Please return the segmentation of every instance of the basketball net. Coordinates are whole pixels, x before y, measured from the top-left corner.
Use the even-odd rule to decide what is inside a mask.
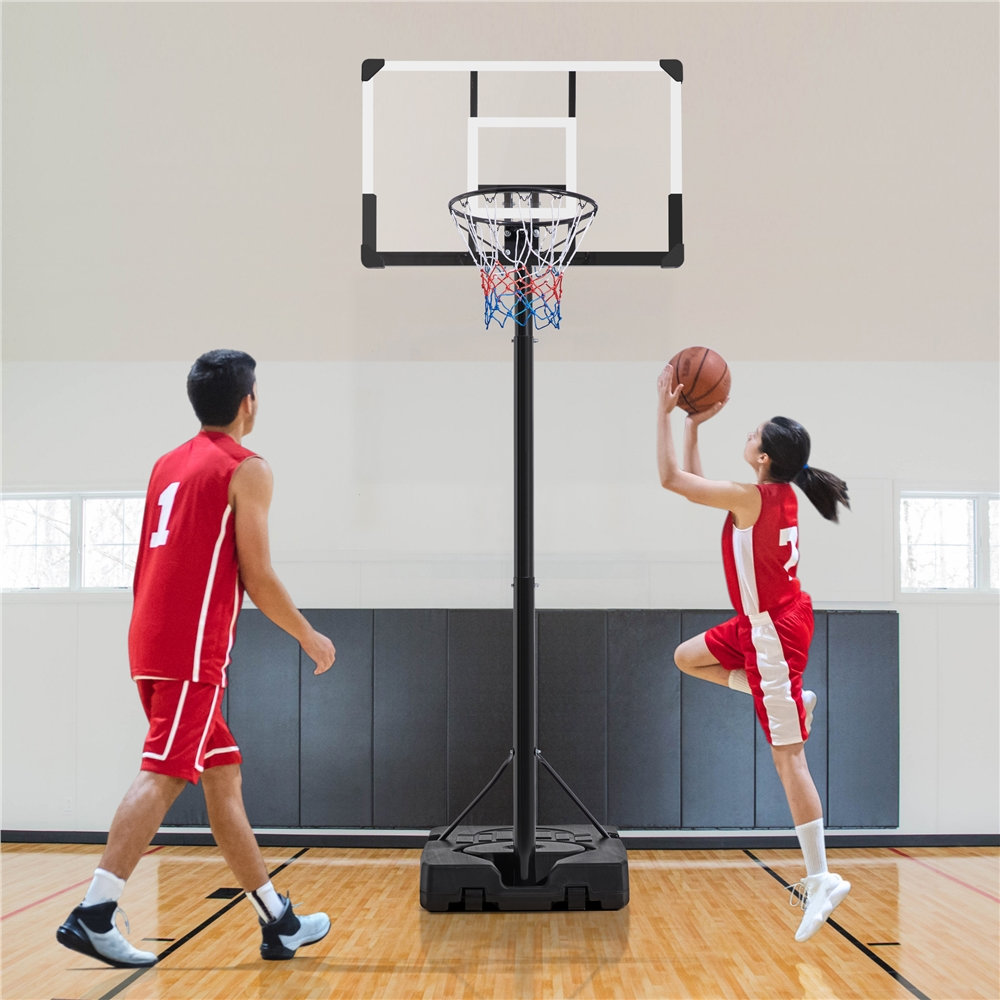
[[[597,211],[597,203],[587,196],[555,189],[538,187],[506,188],[497,186],[459,195],[449,201],[449,208],[466,245],[479,267],[485,303],[484,316],[486,328],[495,320],[502,328],[510,318],[518,325],[524,325],[530,315],[535,328],[560,327],[563,273],[573,258]]]

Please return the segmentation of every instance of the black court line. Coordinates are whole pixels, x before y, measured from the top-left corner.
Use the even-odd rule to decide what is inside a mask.
[[[239,897],[244,894],[242,889],[234,888],[219,888],[205,897],[211,899],[223,899],[230,900]]]
[[[177,939],[173,944],[158,955],[158,961],[163,959],[181,947],[241,902],[243,897],[238,897],[233,899],[219,910],[181,938]],[[122,992],[150,970],[155,969],[156,965],[138,969],[115,987],[100,997],[99,1000],[110,1000]],[[278,866],[274,871],[269,873],[269,880],[273,878],[292,863],[306,853],[310,848],[306,847],[301,849],[285,862]]]
[[[839,933],[919,1000],[932,1000],[911,983],[883,959],[834,920],[828,919],[827,924]],[[785,888],[791,891],[792,886],[765,863],[748,850],[743,852]]]

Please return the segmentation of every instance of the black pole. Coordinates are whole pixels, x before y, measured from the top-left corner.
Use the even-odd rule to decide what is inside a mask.
[[[515,567],[514,590],[514,816],[513,840],[517,871],[521,883],[533,883],[537,814],[537,649],[535,597],[533,518],[533,321],[529,303],[524,323],[515,327],[514,347],[515,357]]]

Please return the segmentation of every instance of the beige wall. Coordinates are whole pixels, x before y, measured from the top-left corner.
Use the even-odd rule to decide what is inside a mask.
[[[678,272],[598,268],[568,273],[565,298],[566,330],[552,342],[551,360],[647,360],[669,357],[681,344],[709,342],[732,360],[997,360],[997,5],[988,3],[584,3],[4,4],[4,129],[5,355],[10,360],[187,360],[210,343],[239,344],[262,358],[296,360],[488,360],[507,357],[504,336],[481,336],[478,282],[469,269],[365,271],[360,266],[360,64],[363,58],[681,58],[685,66],[684,162],[687,264]],[[637,130],[651,126],[640,109],[631,108]]]

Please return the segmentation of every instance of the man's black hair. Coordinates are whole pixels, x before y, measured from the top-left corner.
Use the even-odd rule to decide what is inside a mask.
[[[207,352],[196,360],[189,373],[187,380],[187,394],[196,414],[203,426],[225,427],[235,420],[242,400],[254,391],[256,362],[251,356],[241,351],[221,349]]]

